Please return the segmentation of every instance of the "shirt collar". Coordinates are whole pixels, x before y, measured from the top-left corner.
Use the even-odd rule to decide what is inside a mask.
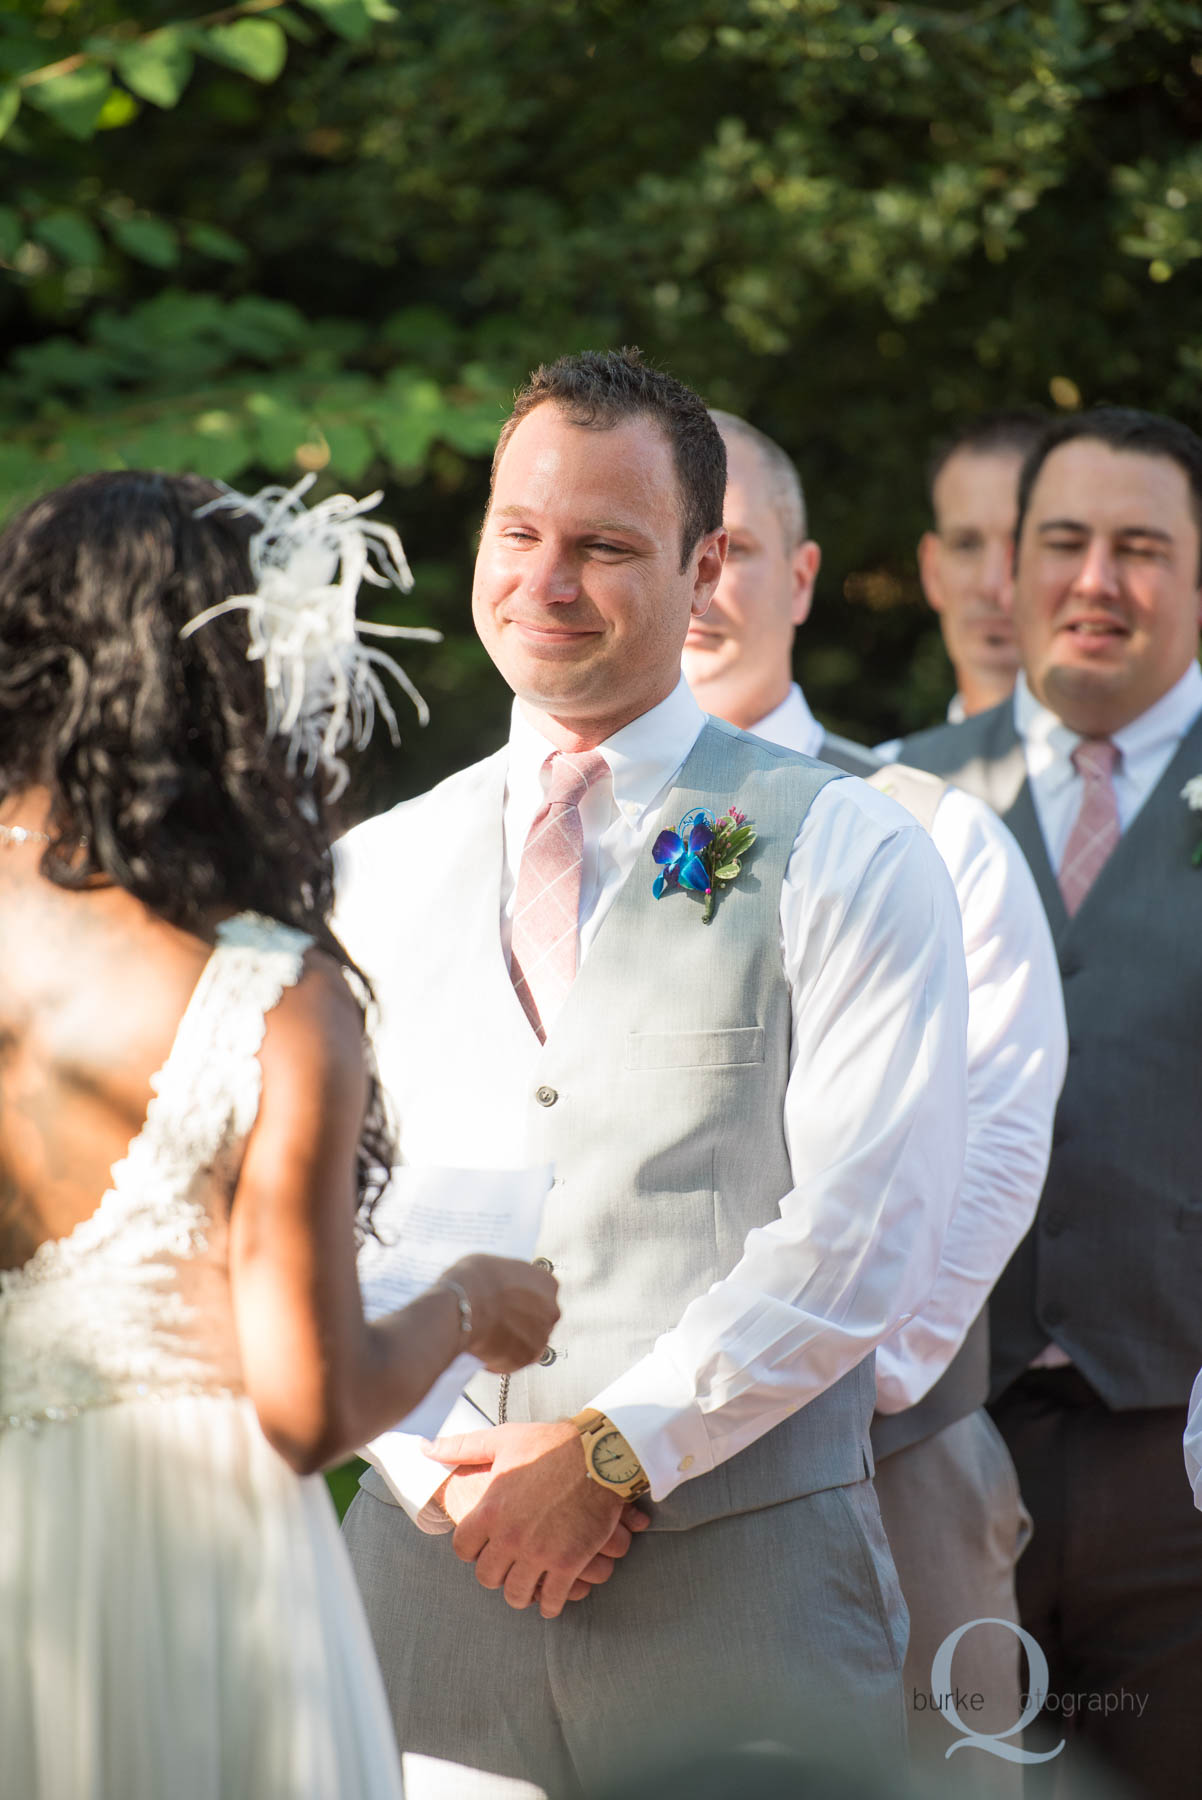
[[[682,676],[668,697],[619,730],[597,747],[610,767],[614,802],[625,812],[642,811],[656,800],[685,761],[706,721]],[[533,799],[532,814],[543,802],[542,766],[555,747],[516,699],[512,707],[508,755],[508,791],[513,800],[527,794]]]
[[[1147,710],[1111,736],[1126,768],[1146,757],[1153,756],[1180,740],[1202,709],[1202,668],[1194,661],[1178,681]],[[1015,727],[1025,745],[1029,767],[1036,775],[1059,762],[1071,767],[1071,752],[1082,739],[1032,694],[1024,674],[1020,673],[1016,684],[1014,702]]]
[[[783,702],[771,712],[749,728],[751,734],[810,756],[818,756],[825,735],[822,727],[812,713],[798,683],[793,683]]]

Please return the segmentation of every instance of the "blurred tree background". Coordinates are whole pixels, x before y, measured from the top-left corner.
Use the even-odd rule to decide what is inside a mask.
[[[359,798],[369,808],[420,788],[499,741],[509,699],[469,630],[470,569],[492,443],[511,391],[533,363],[572,348],[629,343],[780,440],[799,461],[825,560],[817,607],[799,642],[799,665],[815,709],[838,730],[873,739],[938,717],[951,680],[917,585],[913,546],[926,521],[923,467],[932,438],[977,409],[1032,401],[1067,409],[1105,399],[1166,410],[1202,425],[1202,7],[1175,0],[843,4],[825,0],[257,0],[204,13],[188,0],[7,0],[0,26],[0,424],[0,511],[80,471],[122,465],[196,470],[245,485],[318,472],[317,494],[382,485],[419,579],[413,596],[384,603],[380,617],[440,625],[447,641],[406,655],[435,716],[396,756],[381,744]]]

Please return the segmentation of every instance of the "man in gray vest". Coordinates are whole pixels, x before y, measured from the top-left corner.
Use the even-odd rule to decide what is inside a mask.
[[[489,1426],[438,1446],[426,1485],[398,1495],[369,1472],[345,1526],[393,1706],[412,1796],[511,1792],[503,1777],[574,1795],[609,1762],[635,1759],[659,1736],[735,1714],[750,1736],[804,1741],[841,1727],[900,1757],[905,1616],[869,1475],[874,1345],[920,1305],[933,1280],[963,1161],[966,985],[953,890],[925,834],[892,802],[832,770],[704,719],[679,675],[687,622],[708,605],[725,556],[723,443],[698,396],[626,352],[570,357],[535,373],[501,434],[476,568],[473,611],[481,638],[518,697],[506,748],[349,837],[339,924],[379,996],[378,1056],[408,1162],[465,1166],[554,1163],[539,1252],[559,1278],[562,1324],[540,1367],[503,1385],[484,1376],[469,1391]],[[709,832],[755,831],[753,854],[710,855]],[[630,1502],[650,1521],[631,1548]]]
[[[1052,425],[1023,467],[1013,610],[1023,670],[1013,699],[970,720],[906,740],[907,758],[980,794],[1008,822],[1031,864],[1057,945],[1072,1047],[1038,1219],[998,1283],[991,1307],[993,1413],[1013,1453],[1036,1532],[1017,1574],[1021,1616],[1049,1659],[1049,1736],[1078,1733],[1127,1780],[1129,1792],[1165,1800],[1196,1794],[1202,1756],[1202,1534],[1181,1474],[1181,1440],[1191,1383],[1202,1356],[1202,1028],[1202,875],[1193,858],[1202,832],[1181,791],[1202,768],[1202,675],[1196,662],[1202,590],[1202,441],[1182,425],[1148,413],[1106,407]]]
[[[1055,1107],[1066,1065],[1066,1036],[1052,940],[1033,879],[1016,842],[984,803],[920,771],[881,765],[870,751],[822,731],[792,675],[793,629],[808,616],[820,562],[819,545],[807,536],[805,500],[796,468],[781,447],[739,417],[715,411],[728,453],[724,519],[731,543],[711,608],[689,628],[682,668],[704,709],[754,733],[850,770],[893,794],[927,826],[957,888],[969,977],[968,1149],[959,1198],[935,1287],[917,1316],[877,1349],[878,1408],[872,1431],[878,1498],[911,1620],[905,1675],[912,1750],[934,1771],[944,1769],[957,1795],[975,1793],[978,1779],[990,1794],[1021,1792],[1017,1766],[979,1755],[970,1769],[943,1761],[956,1736],[944,1694],[932,1692],[932,1663],[947,1636],[973,1620],[1017,1620],[1013,1567],[1029,1533],[1012,1461],[984,1408],[988,1387],[987,1294],[1034,1218],[1047,1163]],[[962,1637],[952,1664],[952,1691],[965,1726],[977,1732],[1007,1730],[1020,1715],[1019,1645],[1014,1631],[989,1624]]]

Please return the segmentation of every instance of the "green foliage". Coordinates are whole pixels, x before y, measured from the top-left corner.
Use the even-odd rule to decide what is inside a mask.
[[[213,25],[197,42],[203,53],[260,82],[272,83],[282,70],[287,56],[287,38],[280,26],[271,20],[246,18],[227,25]]]
[[[170,109],[178,103],[193,71],[195,57],[183,30],[168,27],[115,49],[115,66],[120,79],[134,95],[161,108]]]
[[[15,0],[0,21],[1,315],[13,351],[0,395],[0,501],[5,504],[81,468],[146,461],[253,482],[321,470],[321,484],[388,485],[387,510],[404,528],[419,586],[389,617],[438,623],[448,643],[409,656],[436,721],[396,762],[384,748],[370,778],[373,802],[478,753],[503,726],[508,701],[466,624],[473,529],[487,492],[487,460],[507,395],[535,361],[584,344],[635,342],[721,405],[752,418],[798,458],[825,564],[815,612],[798,641],[809,696],[834,729],[875,736],[936,717],[951,684],[917,585],[912,547],[927,518],[921,470],[929,443],[966,412],[1018,402],[1144,404],[1198,421],[1202,359],[1202,6],[1171,0],[951,4],[818,0],[410,0],[394,9],[381,0],[255,0],[212,17],[165,0],[126,10],[113,0]]]

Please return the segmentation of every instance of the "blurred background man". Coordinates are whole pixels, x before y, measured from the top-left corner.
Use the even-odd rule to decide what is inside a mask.
[[[912,1746],[932,1768],[941,1763],[952,1732],[931,1694],[932,1660],[947,1634],[973,1619],[1017,1619],[1013,1569],[1028,1532],[1011,1458],[985,1411],[989,1355],[985,1304],[991,1287],[1032,1220],[1047,1163],[1054,1110],[1064,1073],[1066,1045],[1053,946],[1033,880],[1016,842],[982,802],[909,769],[878,769],[872,753],[823,731],[791,674],[793,634],[809,613],[822,552],[806,534],[805,501],[796,469],[781,447],[741,419],[715,412],[727,449],[728,474],[724,514],[730,541],[727,560],[708,611],[691,622],[683,659],[685,675],[704,709],[755,733],[872,778],[925,823],[957,886],[969,976],[969,1139],[964,1176],[934,1291],[918,1315],[877,1350],[877,1415],[873,1429],[877,1492],[912,1622],[905,1674]],[[956,1652],[955,1681],[965,1696],[983,1695],[984,1709],[962,1715],[975,1730],[1007,1730],[1020,1715],[1017,1638],[1002,1627],[982,1627],[966,1635]],[[988,1769],[954,1770],[957,1793],[1019,1793],[1021,1783],[1016,1766],[994,1761]]]
[[[1018,670],[1018,655],[1007,602],[1021,465],[1046,424],[1046,415],[1035,408],[979,414],[936,448],[929,469],[929,491],[934,524],[919,541],[918,558],[923,591],[938,620],[958,688],[949,708],[948,719],[956,722],[999,703],[1012,691]]]
[[[1177,421],[1133,410],[1104,407],[1051,425],[1022,470],[1013,608],[1022,672],[1014,696],[980,716],[908,739],[906,757],[981,794],[1010,824],[1032,867],[1057,944],[1072,1050],[1039,1217],[1000,1280],[991,1307],[993,1412],[1013,1453],[1036,1530],[1017,1581],[1023,1620],[1048,1655],[1050,1692],[1078,1697],[1073,1726],[1141,1797],[1176,1800],[1196,1794],[1202,1758],[1202,1536],[1180,1465],[1187,1399],[1202,1353],[1201,1036],[1197,997],[1202,986],[1201,873],[1192,861],[1200,827],[1181,790],[1202,768],[1202,675],[1196,662],[1202,599],[1202,440]]]

